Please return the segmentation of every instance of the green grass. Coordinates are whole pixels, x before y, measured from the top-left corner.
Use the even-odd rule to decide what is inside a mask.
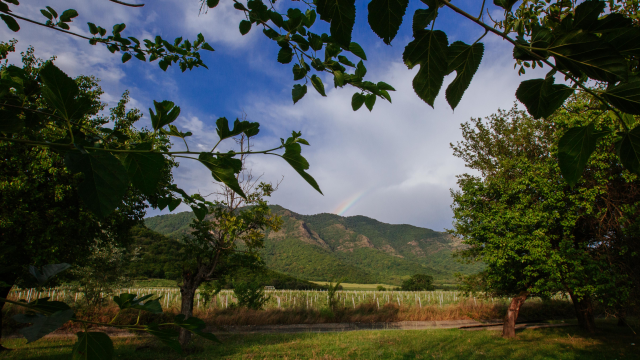
[[[189,352],[181,356],[151,338],[115,338],[116,352],[114,359],[332,359],[527,359],[640,359],[640,352],[638,343],[640,339],[627,328],[619,327],[612,323],[599,321],[600,333],[591,336],[576,327],[527,330],[519,332],[516,340],[503,340],[498,331],[430,330],[420,331],[366,331],[339,333],[267,334],[233,335],[221,336],[222,344],[196,342]],[[27,345],[23,339],[4,340],[5,346],[18,349],[1,355],[0,359],[27,359],[42,360],[68,359],[73,340],[43,340]]]

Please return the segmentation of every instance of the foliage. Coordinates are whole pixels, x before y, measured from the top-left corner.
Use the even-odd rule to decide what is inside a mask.
[[[72,348],[72,357],[84,359],[110,359],[113,354],[113,342],[105,332],[87,331],[87,326],[97,323],[78,318],[74,312],[66,303],[58,301],[51,301],[46,297],[37,299],[27,302],[24,298],[17,301],[0,298],[3,303],[9,303],[22,308],[27,312],[14,315],[13,319],[20,323],[33,324],[20,330],[21,334],[30,342],[38,340],[57,329],[69,321],[83,325],[83,331],[77,333],[78,339]],[[172,322],[160,324],[154,322],[148,325],[139,324],[140,315],[134,325],[123,325],[114,323],[122,311],[137,310],[139,315],[142,311],[157,314],[163,313],[160,297],[154,298],[153,294],[142,296],[126,293],[112,297],[119,309],[111,321],[100,325],[133,331],[144,332],[153,336],[176,351],[182,354],[182,350],[176,338],[179,334],[172,327],[178,327],[211,341],[218,341],[214,334],[204,332],[205,325],[203,321],[195,317],[186,318],[179,313]],[[37,280],[40,292],[43,285],[59,273],[69,268],[69,264],[50,264],[38,269],[32,266],[29,271]]]
[[[413,275],[402,283],[401,290],[406,291],[430,291],[436,288],[432,285],[433,281],[433,277],[428,275],[422,274]]]
[[[78,193],[80,178],[65,169],[63,154],[48,148],[36,148],[0,140],[3,163],[0,173],[1,208],[0,217],[0,230],[3,235],[0,242],[2,248],[0,278],[8,284],[31,280],[22,276],[27,273],[27,266],[59,262],[81,262],[96,239],[105,244],[111,243],[127,245],[129,228],[141,222],[144,215],[146,197],[138,192],[128,189],[117,210],[103,220],[95,216],[83,205]],[[134,123],[140,116],[134,111],[124,111],[129,98],[126,92],[116,108],[110,109],[110,116],[96,116],[106,106],[98,100],[102,92],[95,78],[80,76],[74,82],[90,106],[89,115],[79,120],[85,128],[96,129],[109,122],[114,122],[116,127],[123,123]],[[39,109],[28,121],[35,121],[40,117],[47,119],[43,114],[54,111],[43,100],[42,95],[38,92],[37,77],[44,63],[33,56],[31,47],[23,56],[23,86],[33,91],[32,95],[22,98],[23,105]],[[52,127],[39,127],[23,131],[23,136],[37,138],[43,141],[53,141],[59,137],[60,131]],[[139,137],[142,132],[130,130],[129,137]],[[17,68],[4,66],[0,71],[6,72]]]
[[[341,289],[341,285],[340,284],[342,283],[343,279],[342,279],[335,281],[335,285],[331,282],[330,281],[327,285],[327,294],[328,298],[329,308],[333,311],[335,310],[337,305],[338,305],[338,300],[336,297],[336,292]]]
[[[264,287],[259,281],[236,281],[238,282],[233,282],[234,294],[238,299],[237,306],[255,310],[260,310],[264,308],[265,303],[269,301],[270,296],[265,295]]]
[[[383,286],[382,285],[378,285],[376,289],[378,291],[386,291],[387,289]]]
[[[179,261],[184,257],[184,245],[175,239],[168,238],[160,234],[150,230],[143,226],[138,226],[131,229],[132,243],[129,249],[138,251],[138,260],[129,263],[126,268],[126,271],[131,274],[131,278],[159,278],[163,279],[176,280],[181,276],[182,268]]]
[[[115,295],[116,290],[126,287],[131,283],[126,269],[128,264],[136,262],[137,251],[132,252],[134,253],[127,252],[126,248],[120,247],[112,243],[104,244],[99,240],[90,249],[91,253],[83,264],[73,266],[70,271],[73,281],[72,291],[81,293],[83,304],[91,310],[95,310],[105,304],[109,298]]]
[[[622,127],[619,157],[625,168],[640,173],[637,151],[640,141],[633,124],[627,124],[625,120],[629,115],[640,115],[637,49],[634,45],[640,37],[637,25],[638,1],[608,0],[567,1],[525,0],[514,8],[518,1],[493,0],[495,7],[504,11],[504,19],[488,24],[485,20],[485,0],[481,3],[477,17],[448,1],[424,0],[426,8],[418,8],[413,15],[413,40],[404,48],[403,61],[408,68],[421,67],[413,79],[414,90],[421,99],[432,106],[443,84],[444,77],[455,72],[456,76],[446,89],[446,101],[455,110],[484,57],[484,45],[479,41],[489,33],[507,41],[513,48],[513,55],[522,75],[530,67],[549,67],[550,71],[545,78],[522,81],[515,95],[535,118],[550,116],[576,91],[590,94],[600,106],[614,114],[617,125],[603,129],[601,133],[590,133],[588,123],[567,134],[561,149],[565,155],[559,158],[563,178],[573,186],[582,172],[597,139]],[[277,11],[272,0],[250,0],[246,3],[234,0],[234,8],[246,15],[239,25],[240,34],[245,35],[255,26],[261,28],[264,35],[279,45],[277,61],[283,64],[295,62],[292,68],[294,81],[304,80],[304,84],[294,84],[291,98],[295,104],[306,94],[309,82],[321,96],[327,96],[320,74],[332,74],[335,87],[352,86],[359,90],[352,97],[352,108],[357,111],[364,104],[371,111],[378,97],[391,102],[389,91],[396,90],[387,83],[364,80],[367,70],[363,62],[367,57],[361,46],[351,40],[356,14],[355,0],[326,1],[318,0]],[[172,44],[160,36],[140,41],[134,37],[122,37],[126,24],[114,24],[112,34],[106,37],[106,29],[91,22],[87,23],[90,36],[69,31],[69,23],[80,14],[72,8],[59,14],[52,8],[41,9],[42,21],[18,15],[11,10],[20,5],[18,1],[0,3],[0,15],[10,30],[19,32],[22,21],[85,39],[92,45],[103,44],[112,52],[122,53],[123,63],[135,57],[142,61],[156,61],[163,70],[177,62],[183,71],[204,65],[199,50],[213,50],[200,33],[193,42],[179,37]],[[390,46],[402,24],[409,1],[376,0],[369,3],[367,19],[372,31]],[[458,40],[450,44],[446,32],[434,28],[438,20],[451,15],[444,8],[481,27],[485,33],[471,45]],[[145,180],[139,176],[120,169],[118,174],[108,180],[120,191],[113,194],[90,197],[87,190],[85,199],[99,200],[96,211],[105,215],[114,209],[113,204],[130,181],[138,188]],[[187,152],[210,169],[214,178],[234,188],[233,174],[238,172],[225,155],[217,153],[209,155]],[[308,144],[294,134],[293,139],[277,149],[286,149],[282,157],[319,192],[319,186],[307,172],[308,164],[300,155],[300,144]],[[179,112],[171,102],[156,103],[157,115],[152,115],[155,131],[172,122]],[[82,111],[83,102],[56,100],[55,91],[49,93],[48,99],[58,104],[61,117],[68,121]],[[75,168],[89,173],[86,166],[98,163],[118,168],[106,151],[84,157],[84,163],[75,156]],[[159,165],[161,154],[153,154],[146,146],[128,154],[152,168],[153,158]],[[201,0],[201,12],[216,7],[220,1]],[[316,22],[317,18],[329,24],[329,33],[319,34],[311,30],[324,27]],[[164,132],[184,139],[189,135],[174,127]],[[229,130],[223,126],[221,138],[235,130],[237,136],[249,128]],[[196,199],[186,196],[182,200],[197,208],[202,208]],[[594,89],[586,85],[592,81],[603,83],[606,87]],[[571,86],[555,83],[555,75],[565,78]],[[21,128],[20,121],[13,121],[8,127]],[[121,5],[139,7],[118,1],[112,1]],[[67,87],[61,94],[73,93]],[[153,175],[144,178],[152,184]],[[165,197],[167,205],[173,198]],[[576,139],[575,132],[583,134]]]
[[[593,156],[589,158],[584,175],[574,188],[562,182],[557,157],[563,155],[556,141],[576,126],[598,119],[598,129],[614,126],[615,119],[601,114],[607,110],[594,109],[591,97],[575,96],[564,109],[546,121],[536,120],[515,109],[490,116],[485,122],[478,118],[462,125],[465,140],[453,146],[455,155],[465,160],[467,166],[479,172],[479,176],[466,174],[459,177],[460,191],[452,192],[454,198],[455,234],[461,236],[470,247],[460,252],[462,256],[472,260],[482,260],[487,266],[484,272],[466,282],[467,288],[477,286],[476,290],[511,296],[524,292],[548,296],[558,291],[568,292],[576,305],[577,313],[594,298],[613,308],[636,301],[629,295],[637,285],[637,232],[638,178],[622,167],[615,153],[616,136],[610,133],[598,143]]]

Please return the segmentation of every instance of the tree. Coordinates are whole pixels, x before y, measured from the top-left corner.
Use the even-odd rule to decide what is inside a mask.
[[[436,288],[432,285],[433,281],[433,277],[428,275],[422,274],[414,274],[410,278],[403,281],[401,288],[404,291],[430,291]]]
[[[494,21],[489,14],[490,5],[485,1],[466,11],[446,0],[422,0],[427,8],[417,9],[413,15],[413,40],[404,49],[403,60],[409,69],[421,66],[412,83],[416,94],[431,107],[439,93],[445,76],[456,72],[456,77],[446,90],[446,99],[453,109],[457,107],[480,64],[485,50],[480,40],[490,33],[510,43],[521,75],[529,67],[548,67],[550,71],[545,78],[523,81],[515,95],[527,108],[529,114],[536,118],[546,118],[559,108],[570,95],[577,91],[590,94],[602,108],[614,113],[617,124],[605,131],[613,131],[616,126],[621,126],[625,135],[620,141],[620,158],[625,167],[640,174],[640,161],[635,150],[640,143],[634,125],[624,121],[630,115],[640,115],[638,76],[638,54],[635,44],[640,36],[637,17],[638,1],[618,0],[555,1],[539,0],[493,0],[493,6],[504,11],[504,20]],[[367,60],[365,50],[351,39],[356,15],[355,0],[342,0],[336,3],[325,0],[317,0],[288,8],[283,14],[276,11],[273,0],[250,0],[245,4],[234,0],[234,7],[247,17],[238,24],[241,34],[246,35],[254,26],[261,27],[266,37],[279,45],[278,62],[288,64],[295,60],[292,70],[295,81],[304,80],[304,84],[294,84],[291,97],[296,104],[307,92],[307,84],[311,84],[322,96],[326,96],[323,81],[313,72],[333,74],[335,87],[350,85],[359,90],[352,97],[352,108],[357,111],[364,104],[371,112],[378,97],[390,101],[389,91],[395,91],[389,83],[365,81],[366,68],[362,60]],[[60,16],[52,7],[41,8],[42,21],[15,14],[7,3],[0,3],[0,16],[11,30],[18,31],[23,22],[86,39],[91,45],[103,44],[112,52],[122,53],[122,61],[126,62],[135,57],[142,61],[156,61],[163,70],[173,63],[178,63],[182,71],[206,65],[201,60],[199,50],[213,50],[200,33],[194,42],[179,37],[172,44],[158,35],[155,40],[124,37],[125,24],[114,24],[112,34],[106,37],[106,29],[89,22],[88,27],[91,37],[69,31],[69,23],[80,14],[74,9],[65,10]],[[402,24],[409,1],[374,0],[369,3],[367,19],[372,30],[385,44],[390,45]],[[571,152],[574,144],[596,142],[599,138],[589,136],[586,125],[576,129],[586,134],[582,140],[575,139],[562,149],[566,156],[558,158],[564,179],[573,186],[584,169],[584,154]],[[484,33],[471,45],[458,40],[450,44],[446,32],[434,29],[438,19],[453,19],[454,14],[477,25]],[[330,25],[329,34],[311,32],[318,16]],[[219,0],[201,0],[201,13],[219,5]],[[591,80],[608,85],[598,90],[587,86]],[[118,5],[140,8],[145,5],[109,0]],[[555,83],[555,75],[566,78],[571,86]],[[357,65],[344,55],[348,52],[359,60]],[[5,0],[15,9],[20,3],[16,0]],[[480,13],[476,17],[469,12]]]
[[[34,148],[0,140],[0,156],[3,160],[0,169],[0,250],[0,297],[5,298],[13,285],[33,286],[34,282],[28,275],[30,265],[40,266],[53,263],[86,264],[95,248],[96,241],[105,246],[127,246],[129,239],[129,231],[135,224],[140,224],[145,213],[147,197],[128,189],[117,210],[101,220],[82,204],[78,191],[80,178],[66,169],[63,155],[48,148]],[[98,100],[102,92],[97,79],[80,75],[74,82],[78,84],[79,91],[88,99],[90,107],[89,113],[78,121],[88,128],[96,129],[111,121],[118,127],[123,123],[132,123],[141,118],[137,112],[124,110],[129,98],[126,92],[118,105],[110,110],[110,116],[95,116],[106,107]],[[44,64],[43,60],[35,59],[32,47],[23,56],[23,88],[30,89],[31,95],[21,99],[24,106],[38,109],[34,116],[24,120],[36,122],[47,113],[54,111],[44,103],[36,80]],[[23,132],[24,138],[36,138],[42,141],[51,141],[58,138],[60,131],[54,127],[40,126]],[[129,136],[134,137],[139,136],[139,132],[130,131]],[[3,66],[0,72],[7,74],[9,67]],[[0,302],[1,310],[5,302]]]
[[[263,247],[264,230],[278,231],[282,223],[280,217],[272,214],[265,198],[270,196],[275,189],[270,183],[258,183],[260,177],[254,178],[250,170],[243,168],[248,155],[242,154],[240,158],[243,169],[237,176],[238,183],[246,197],[245,199],[228,186],[224,186],[216,193],[217,199],[214,206],[208,209],[210,214],[203,220],[194,219],[190,227],[194,230],[183,238],[185,249],[182,274],[179,284],[181,295],[181,312],[187,320],[192,316],[196,290],[203,283],[221,278],[244,264],[251,266],[256,264],[259,257],[255,251]],[[250,137],[240,136],[237,140],[242,153],[251,151]],[[182,328],[179,339],[181,345],[185,346],[190,340],[190,332]]]
[[[480,278],[469,279],[480,289],[496,295],[513,297],[505,322],[503,337],[515,336],[514,327],[520,307],[530,295],[548,296],[558,291],[567,292],[573,301],[580,325],[590,331],[594,330],[592,301],[596,300],[610,305],[628,303],[628,293],[634,286],[630,248],[637,240],[635,229],[638,217],[635,207],[639,199],[634,189],[638,184],[638,177],[622,168],[614,151],[615,136],[607,135],[598,145],[588,163],[583,177],[574,188],[563,182],[558,163],[558,138],[573,131],[572,127],[598,119],[598,127],[612,126],[612,119],[603,110],[590,110],[594,104],[585,96],[572,98],[564,110],[545,121],[536,120],[515,109],[493,115],[484,122],[478,118],[462,125],[464,140],[453,147],[455,155],[465,160],[467,166],[479,172],[480,176],[466,174],[459,177],[460,191],[452,192],[455,222],[453,233],[463,237],[469,248],[461,252],[461,256],[474,260],[482,260],[487,266]],[[622,257],[617,257],[615,249],[623,248]]]

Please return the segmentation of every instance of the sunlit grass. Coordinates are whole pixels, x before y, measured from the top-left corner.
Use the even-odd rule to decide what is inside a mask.
[[[182,356],[173,352],[154,339],[149,337],[115,338],[116,359],[435,359],[632,359],[640,359],[637,343],[639,339],[627,327],[618,327],[612,322],[599,321],[600,333],[591,336],[576,327],[527,330],[519,332],[516,340],[503,340],[498,331],[428,330],[420,331],[366,331],[333,333],[221,335],[222,345],[198,341]],[[4,345],[17,350],[0,355],[0,359],[68,359],[74,339],[46,339],[27,345],[23,339],[4,340]]]

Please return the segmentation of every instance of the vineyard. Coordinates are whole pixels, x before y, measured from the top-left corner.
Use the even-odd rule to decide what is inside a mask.
[[[468,297],[457,291],[378,291],[345,290],[336,292],[337,301],[345,308],[355,308],[364,304],[373,305],[378,309],[390,304],[396,305],[401,308],[441,307],[469,302],[475,305],[505,305],[510,302],[511,298],[475,297]],[[265,294],[269,299],[265,306],[265,310],[276,309],[291,309],[298,308],[319,310],[328,306],[329,298],[326,291],[312,290],[303,291],[299,290],[265,290]],[[64,301],[70,304],[82,304],[83,294],[64,288],[56,288],[46,289],[40,292],[35,289],[17,289],[11,290],[8,299],[15,301],[23,299],[28,302],[38,298],[47,297],[51,300]],[[138,288],[125,288],[115,293],[134,293],[140,296],[151,294],[161,297],[161,304],[165,310],[179,309],[181,301],[180,291],[176,288],[155,288],[142,287]],[[232,290],[223,290],[206,302],[204,294],[198,291],[194,302],[194,310],[219,309],[227,309],[238,301]],[[567,297],[563,295],[558,293],[552,300],[563,301]],[[527,302],[540,302],[540,299],[534,298]]]

